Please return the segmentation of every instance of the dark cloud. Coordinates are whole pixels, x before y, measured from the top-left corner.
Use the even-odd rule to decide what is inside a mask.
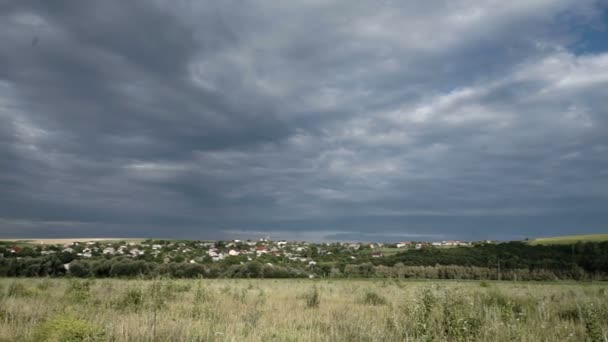
[[[253,1],[191,2],[134,1],[72,2],[8,1],[0,7],[0,236],[151,236],[197,238],[223,238],[265,235],[320,240],[376,240],[454,238],[517,238],[605,230],[605,205],[608,199],[608,115],[604,99],[608,97],[608,57],[595,37],[608,11],[601,1],[539,1],[460,3],[324,2],[308,1],[279,4]]]

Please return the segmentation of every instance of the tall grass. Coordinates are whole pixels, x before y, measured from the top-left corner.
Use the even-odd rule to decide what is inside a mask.
[[[0,341],[255,341],[510,341],[514,340],[539,341],[608,341],[608,283],[528,283],[490,282],[483,288],[478,282],[378,281],[352,280],[337,281],[281,280],[174,280],[168,279],[134,280],[73,281],[66,279],[0,279]]]

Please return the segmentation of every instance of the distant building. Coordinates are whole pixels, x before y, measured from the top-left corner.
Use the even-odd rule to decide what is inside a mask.
[[[115,254],[115,249],[112,247],[107,247],[103,249],[102,254],[106,254],[110,255]]]
[[[375,252],[373,253],[372,254],[372,258],[380,258],[384,256],[385,255],[381,252]]]

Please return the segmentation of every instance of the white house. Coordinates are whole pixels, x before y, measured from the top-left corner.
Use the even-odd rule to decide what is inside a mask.
[[[130,254],[133,256],[138,256],[143,255],[146,253],[142,250],[140,250],[136,248],[130,251]]]
[[[112,247],[107,247],[103,249],[102,253],[105,254],[113,254],[115,253],[115,249]]]

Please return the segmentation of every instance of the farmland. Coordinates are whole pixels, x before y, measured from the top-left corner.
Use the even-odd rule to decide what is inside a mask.
[[[472,341],[605,341],[608,330],[608,283],[590,282],[406,281],[394,279],[357,280],[259,279],[158,279],[142,280],[102,279],[0,278],[0,341],[84,340],[167,341]]]
[[[608,241],[608,234],[589,234],[587,235],[583,235],[563,236],[542,238],[532,239],[529,243],[533,245],[563,245],[574,244],[578,242],[597,242]]]

